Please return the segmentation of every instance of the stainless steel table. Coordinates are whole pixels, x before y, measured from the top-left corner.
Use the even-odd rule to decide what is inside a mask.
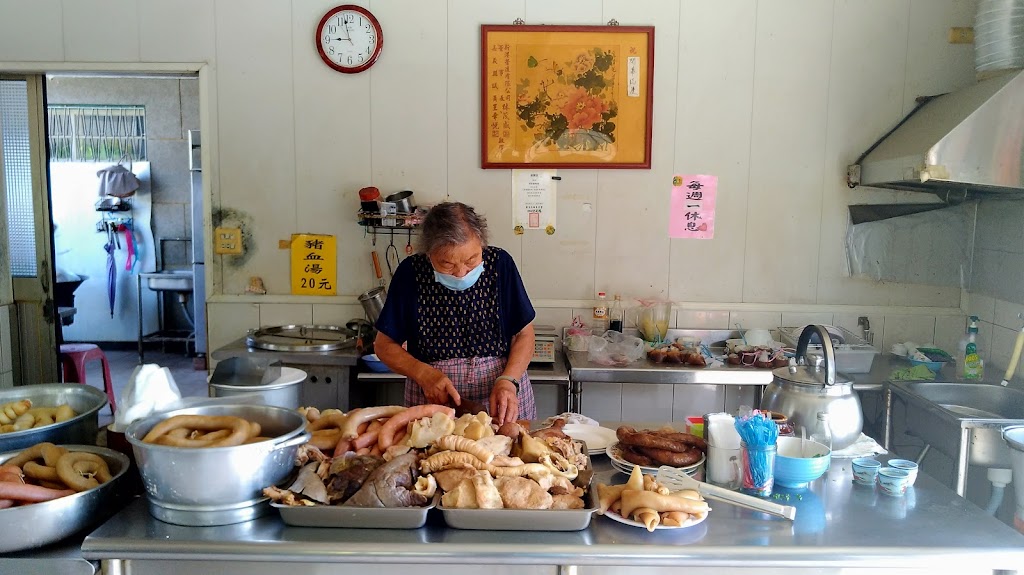
[[[374,574],[407,573],[409,564],[417,564],[417,573],[447,573],[459,566],[487,567],[487,573],[547,572],[632,573],[658,567],[688,567],[688,574],[724,568],[787,568],[787,573],[834,572],[841,568],[864,568],[887,574],[899,569],[973,572],[1024,570],[1024,537],[923,473],[905,498],[889,498],[875,489],[852,485],[848,460],[836,460],[827,475],[803,492],[777,490],[790,496],[784,501],[799,508],[795,523],[715,502],[708,520],[691,528],[651,533],[596,516],[588,530],[567,533],[535,532],[467,531],[448,528],[434,515],[426,527],[411,531],[295,528],[284,525],[275,514],[235,526],[196,528],[169,525],[153,519],[140,499],[88,536],[82,546],[83,557],[102,561],[108,573],[273,573],[302,569],[304,573],[357,572],[372,567]],[[624,482],[626,477],[612,471],[605,457],[596,457],[597,481]]]
[[[4,555],[0,555],[0,573],[7,573],[23,575],[94,575],[98,572],[99,566],[98,561],[90,561],[83,558],[81,550],[83,534],[79,534],[64,541],[38,549],[33,549]]]

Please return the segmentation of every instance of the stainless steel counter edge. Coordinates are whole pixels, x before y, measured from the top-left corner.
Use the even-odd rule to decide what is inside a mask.
[[[275,514],[234,526],[191,528],[164,524],[151,517],[140,498],[85,539],[81,553],[88,559],[155,561],[198,560],[244,562],[443,564],[474,562],[546,565],[584,565],[770,567],[836,567],[941,569],[1024,569],[1024,538],[924,473],[904,498],[890,498],[874,489],[852,485],[848,460],[836,460],[826,475],[786,502],[797,507],[797,519],[793,523],[715,502],[709,519],[688,529],[650,533],[596,516],[587,530],[573,532],[466,531],[444,527],[435,513],[425,528],[414,530],[366,530],[287,527]],[[595,460],[598,482],[623,482],[626,476],[614,474],[607,460]]]
[[[88,538],[82,548],[86,557],[97,560],[111,559],[149,561],[232,561],[286,563],[296,562],[334,564],[368,563],[389,564],[465,564],[469,562],[488,564],[514,562],[521,565],[556,565],[658,567],[709,567],[806,568],[810,567],[914,569],[970,569],[976,572],[981,566],[990,565],[993,571],[1024,569],[1024,552],[1012,550],[1005,551],[892,547],[862,548],[852,555],[845,547],[814,547],[812,552],[796,553],[791,550],[754,547],[716,548],[713,556],[686,552],[685,546],[672,545],[638,548],[627,544],[592,546],[583,552],[572,546],[521,544],[501,544],[501,550],[493,549],[497,544],[445,544],[443,550],[430,551],[412,550],[400,544],[377,543],[352,547],[339,543],[252,542],[235,546],[194,544],[167,547],[158,552],[143,544],[116,545],[114,540],[109,547],[93,546]],[[268,552],[268,548],[288,548],[281,552]]]

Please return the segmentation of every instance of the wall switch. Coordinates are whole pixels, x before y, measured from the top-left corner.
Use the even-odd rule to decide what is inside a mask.
[[[239,255],[243,253],[241,235],[241,229],[237,228],[225,228],[217,227],[214,231],[214,253],[226,255]]]

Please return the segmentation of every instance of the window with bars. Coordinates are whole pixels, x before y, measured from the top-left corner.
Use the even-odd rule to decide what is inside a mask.
[[[123,159],[138,161],[147,160],[145,114],[144,106],[121,105],[115,106],[83,105],[48,105],[48,135],[51,161],[102,162],[117,162]]]

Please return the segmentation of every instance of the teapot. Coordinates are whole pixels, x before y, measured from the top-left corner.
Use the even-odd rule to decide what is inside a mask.
[[[636,313],[635,322],[644,340],[651,342],[664,342],[667,336],[667,332],[671,319],[672,303],[667,301],[665,302],[654,302],[635,309]]]
[[[835,371],[835,355],[831,339],[825,328],[819,325],[808,325],[801,333],[797,344],[796,361],[805,365],[796,365],[775,369],[773,382],[766,387],[760,403],[760,409],[786,414],[795,428],[807,429],[816,421],[817,413],[824,412],[829,414],[833,450],[839,450],[853,444],[860,436],[863,426],[863,418],[859,398],[850,380]],[[823,344],[823,360],[819,357],[806,355],[811,338],[816,333]],[[812,358],[822,365],[808,365]]]

